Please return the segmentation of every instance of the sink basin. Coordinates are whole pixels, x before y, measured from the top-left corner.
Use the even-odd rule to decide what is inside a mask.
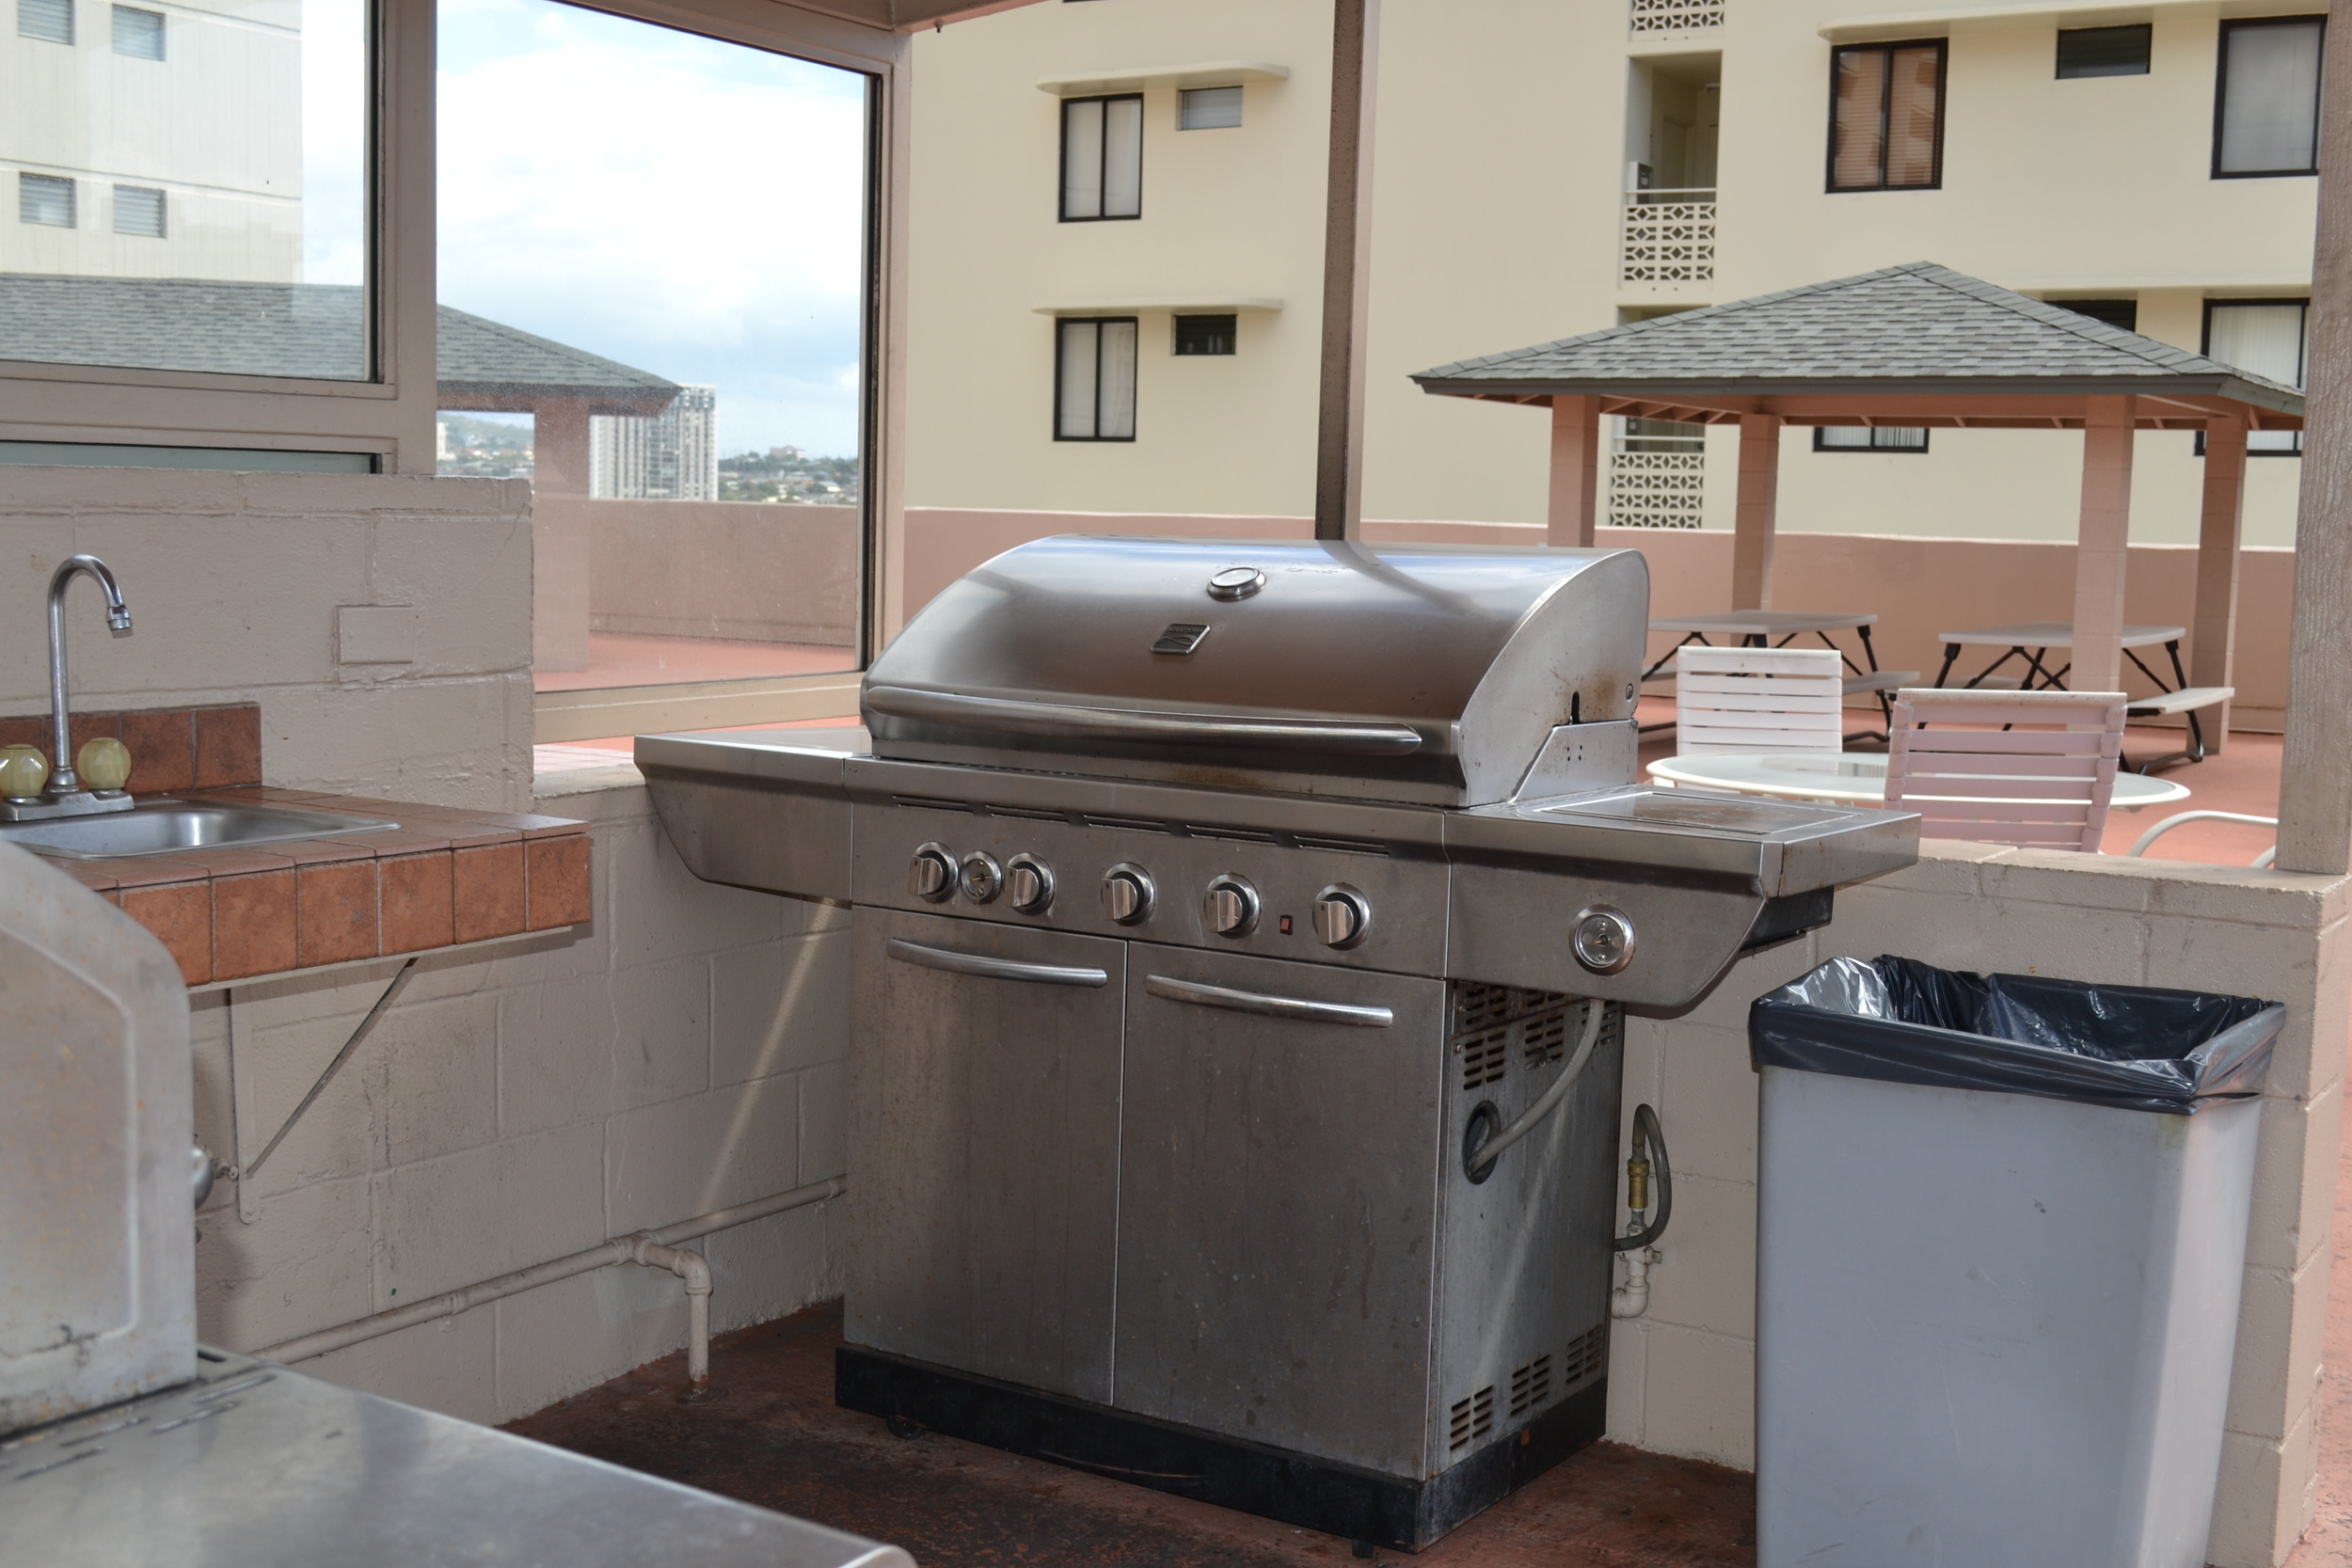
[[[74,859],[108,859],[167,854],[208,847],[265,845],[395,828],[399,824],[385,819],[277,805],[212,803],[160,798],[142,801],[130,811],[0,825],[0,840],[43,854]]]

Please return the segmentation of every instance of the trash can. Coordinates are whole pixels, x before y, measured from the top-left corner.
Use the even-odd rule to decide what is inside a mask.
[[[2005,974],[1976,975],[1888,957],[1833,960],[1752,1005],[1749,1039],[1760,1084],[1756,1399],[1759,1568],[2196,1568],[2204,1563],[2232,1366],[2260,1113],[2259,1089],[2284,1008],[2249,998]]]

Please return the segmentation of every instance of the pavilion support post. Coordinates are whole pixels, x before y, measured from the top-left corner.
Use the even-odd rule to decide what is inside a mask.
[[[2198,686],[2233,685],[2235,626],[2239,588],[2243,496],[2247,451],[2247,425],[2240,417],[2218,417],[2207,421],[2201,514],[2191,643],[2190,684]],[[2217,753],[2225,749],[2232,705],[2224,704],[2212,710],[2202,729],[2208,751]]]
[[[1547,544],[1551,546],[1590,547],[1596,544],[1597,509],[1599,460],[1599,399],[1592,396],[1556,396],[1551,399],[1551,436]]]
[[[2086,399],[2082,487],[2077,546],[2071,688],[2087,692],[2122,690],[2122,641],[2124,614],[2136,400],[2126,396],[2093,396]]]
[[[1334,0],[1333,64],[1329,126],[1314,536],[1325,541],[1360,536],[1373,160],[1380,0]]]
[[[1742,414],[1740,418],[1731,609],[1736,610],[1770,609],[1776,527],[1777,476],[1782,420],[1774,415]]]
[[[534,669],[550,671],[586,671],[590,666],[590,432],[588,404],[582,399],[547,399],[533,409],[532,546],[533,550],[532,646]]]

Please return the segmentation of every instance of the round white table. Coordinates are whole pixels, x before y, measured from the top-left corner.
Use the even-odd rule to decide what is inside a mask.
[[[1888,757],[1883,753],[1821,752],[1733,753],[1666,757],[1648,765],[1646,771],[1653,777],[1677,784],[1767,796],[1870,805],[1883,803]],[[2112,809],[2130,811],[2187,800],[2191,790],[2169,779],[2118,771],[2111,800]]]

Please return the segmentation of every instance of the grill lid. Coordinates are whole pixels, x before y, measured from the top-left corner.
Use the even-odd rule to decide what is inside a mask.
[[[1645,645],[1648,590],[1645,562],[1634,551],[1060,536],[1023,545],[977,567],[928,604],[874,664],[864,684],[863,711],[879,756],[1454,805],[1508,799],[1558,724],[1629,720]]]

